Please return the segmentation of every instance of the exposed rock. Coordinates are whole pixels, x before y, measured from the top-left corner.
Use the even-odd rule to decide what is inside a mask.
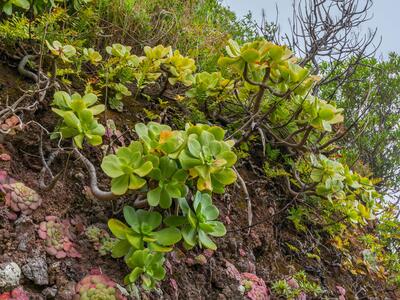
[[[10,263],[4,263],[0,264],[0,288],[10,288],[18,286],[21,276],[21,270],[17,264],[13,262],[8,262]]]
[[[49,287],[44,289],[42,292],[42,294],[45,298],[46,299],[51,299],[55,298],[56,294],[57,296],[57,291],[58,291],[56,286],[52,286],[54,287]]]
[[[48,268],[45,259],[41,257],[38,257],[34,258],[28,259],[27,263],[23,266],[22,267],[23,274],[29,279],[33,281],[35,284],[40,285],[46,285],[49,283],[48,272]]]

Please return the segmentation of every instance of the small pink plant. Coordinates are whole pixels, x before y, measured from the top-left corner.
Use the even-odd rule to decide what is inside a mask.
[[[76,294],[72,300],[95,300],[99,299],[116,300],[127,300],[127,298],[121,294],[117,287],[116,283],[107,276],[102,274],[96,275],[89,275],[83,278],[76,286]]]
[[[7,292],[0,295],[0,300],[29,300],[29,296],[28,295],[21,287],[15,289],[10,292]]]
[[[21,182],[12,183],[3,185],[3,189],[6,191],[5,202],[6,206],[10,207],[14,212],[20,212],[25,215],[29,215],[41,205],[42,200],[38,193],[32,189],[28,187]]]
[[[339,300],[346,300],[345,296],[346,292],[346,290],[341,286],[336,286],[337,291],[339,295]]]
[[[8,175],[6,171],[0,169],[0,189],[5,195],[5,205],[15,212],[20,212],[25,215],[29,215],[41,205],[42,200],[38,193],[21,182],[16,181]]]
[[[226,267],[226,272],[229,277],[237,280],[243,289],[245,294],[248,299],[255,300],[270,300],[270,293],[263,279],[259,278],[257,275],[250,273],[240,273],[235,266],[226,260],[225,261]]]
[[[70,236],[67,225],[62,223],[57,217],[53,216],[47,216],[45,222],[41,222],[38,230],[38,234],[41,239],[45,240],[46,250],[47,254],[53,255],[58,258],[73,257],[80,258],[81,256],[79,252],[74,248],[74,245],[70,238]]]
[[[268,300],[270,299],[269,295],[269,291],[263,279],[259,278],[257,275],[250,273],[242,273],[241,276],[241,284],[245,286],[247,291],[246,295],[249,299],[254,300]]]

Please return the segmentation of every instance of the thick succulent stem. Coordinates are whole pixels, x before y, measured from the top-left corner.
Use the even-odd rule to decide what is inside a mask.
[[[92,193],[95,198],[101,201],[107,201],[114,200],[120,196],[114,194],[110,191],[104,191],[99,188],[97,180],[96,170],[93,164],[82,154],[75,148],[74,152],[80,160],[81,159],[88,171],[90,180],[90,188]],[[133,204],[134,208],[143,208],[149,205],[146,198],[143,198],[138,195],[135,200]]]
[[[26,66],[30,59],[32,59],[36,57],[36,55],[25,55],[21,60],[19,64],[18,65],[18,71],[21,75],[31,79],[36,82],[39,82],[39,78],[38,78],[37,74],[34,73],[25,69]]]
[[[98,186],[97,179],[96,170],[92,163],[83,155],[82,155],[75,147],[74,152],[81,160],[84,164],[88,171],[90,180],[90,188],[93,195],[93,196],[99,200],[103,201],[107,201],[112,200],[117,198],[118,196],[113,194],[111,191],[102,191]]]

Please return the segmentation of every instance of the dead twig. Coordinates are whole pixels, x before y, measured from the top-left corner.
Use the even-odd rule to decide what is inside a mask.
[[[238,171],[237,171],[235,167],[233,167],[233,169],[237,176],[239,180],[241,186],[245,194],[245,196],[247,203],[248,222],[249,226],[253,225],[252,224],[253,216],[252,209],[252,205],[250,196],[245,182]],[[250,234],[250,230],[249,228],[248,234]]]

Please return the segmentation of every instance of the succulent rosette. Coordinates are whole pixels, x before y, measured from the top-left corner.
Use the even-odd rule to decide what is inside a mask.
[[[101,274],[99,275],[89,275],[83,278],[76,286],[76,294],[72,300],[126,300],[127,298],[123,296],[117,287],[117,284],[106,275]]]
[[[25,215],[29,215],[41,205],[42,200],[39,194],[34,190],[28,187],[21,182],[15,182],[13,183],[1,185],[6,192],[5,198],[5,202],[6,206],[10,207],[14,212],[20,212]]]
[[[53,216],[47,216],[45,221],[40,223],[38,234],[41,239],[45,240],[46,252],[51,255],[55,256],[57,258],[73,257],[77,258],[81,257],[80,253],[75,249],[74,244],[70,239],[70,235],[67,229],[67,226],[60,221],[57,217]]]

